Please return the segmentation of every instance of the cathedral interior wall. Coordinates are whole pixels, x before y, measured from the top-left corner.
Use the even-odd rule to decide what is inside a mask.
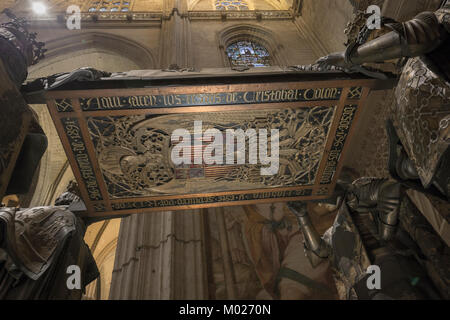
[[[126,22],[85,22],[81,30],[67,30],[64,25],[56,22],[33,21],[33,31],[38,33],[39,40],[47,43],[47,57],[29,70],[29,80],[84,67],[90,67],[104,71],[117,72],[140,69],[161,69],[165,55],[180,49],[194,69],[230,67],[224,49],[234,41],[245,39],[263,43],[272,56],[272,63],[282,67],[311,64],[322,55],[345,49],[346,38],[344,31],[353,14],[354,8],[349,0],[303,0],[300,15],[287,19],[220,19],[216,16],[202,19],[187,18],[169,31],[189,37],[181,46],[174,34],[166,36],[164,21]],[[100,279],[88,286],[86,297],[90,299],[108,299],[113,271],[150,269],[162,274],[147,274],[148,279],[160,283],[166,278],[181,279],[178,285],[180,298],[229,298],[235,296],[247,298],[271,298],[262,293],[259,277],[263,277],[251,268],[254,257],[248,254],[250,245],[241,239],[246,231],[249,235],[260,224],[253,213],[246,212],[242,207],[231,207],[222,211],[214,209],[202,211],[159,213],[154,216],[138,216],[95,223],[87,229],[85,240],[91,249],[100,271]],[[386,141],[384,126],[387,107],[391,102],[392,91],[372,93],[358,127],[359,135],[355,138],[345,164],[356,170],[359,175],[387,177],[386,167],[387,151],[385,144],[374,145],[373,141]],[[57,197],[74,178],[46,105],[32,105],[48,138],[49,146],[42,159],[30,206],[52,205]],[[141,0],[134,3],[134,11],[149,11],[167,14],[164,19],[170,20],[169,3],[157,0]],[[250,10],[288,10],[293,2],[288,0],[248,0]],[[418,6],[400,11],[393,1],[386,0],[385,11],[399,17],[410,17],[424,8]],[[186,11],[213,11],[215,0],[195,0],[186,2]],[[305,297],[309,293],[299,286],[285,281],[283,294],[287,297]],[[120,251],[119,230],[129,242],[129,255],[115,262],[116,249]],[[226,272],[236,269],[239,276],[235,288],[226,288]],[[271,209],[267,204],[255,208],[264,219],[271,219]],[[198,256],[192,263],[178,265],[174,276],[171,263],[190,258],[190,254]],[[142,298],[162,294],[158,289],[141,287]],[[150,227],[137,235],[127,233],[128,229],[144,223]],[[207,290],[203,286],[209,279],[199,279],[208,267],[213,284]],[[209,242],[211,247],[210,261],[204,261],[203,255]],[[152,261],[137,262],[138,246],[143,258],[154,257]],[[192,281],[198,281],[199,285],[184,292]],[[424,4],[431,8],[439,1],[429,0]],[[314,278],[323,275],[323,269],[309,275]],[[294,229],[283,235],[287,239],[299,230]],[[278,220],[289,219],[288,214],[282,213]],[[276,241],[268,236],[267,245],[272,245]],[[285,249],[293,251],[302,249],[292,246]],[[220,236],[220,227],[229,235]],[[12,6],[11,1],[5,1],[3,6]],[[226,255],[232,262],[225,266]],[[295,235],[299,245],[304,240]],[[169,292],[174,288],[163,288]],[[285,263],[290,263],[287,255]]]
[[[48,57],[30,69],[29,79],[40,77],[88,66],[104,71],[117,72],[138,69],[159,69],[161,44],[172,40],[161,37],[161,24],[155,23],[142,27],[135,23],[124,28],[120,25],[114,28],[105,24],[100,28],[91,23],[81,30],[69,31],[61,25],[57,27],[41,23],[36,25],[35,29],[41,40],[46,42],[49,49]],[[248,40],[260,40],[268,43],[272,54],[276,52],[277,59],[272,63],[285,66],[313,63],[319,55],[310,46],[311,38],[307,37],[307,30],[299,30],[294,21],[285,19],[255,21],[257,20],[199,20],[191,19],[190,27],[191,42],[189,46],[194,68],[225,67],[228,63],[222,45],[224,44],[223,33],[231,28],[234,33],[244,32],[249,35]],[[37,112],[42,126],[49,139],[49,146],[42,160],[35,193],[30,205],[52,204],[73,177],[70,167],[50,116],[45,105],[34,105],[33,109]],[[114,219],[107,223],[103,222],[95,223],[88,228],[85,238],[86,243],[90,246],[100,270],[100,279],[88,286],[86,297],[93,299],[108,299],[121,219]],[[245,288],[249,286],[258,292],[257,276],[246,265],[235,262],[234,268],[242,269],[246,275],[254,275],[248,279],[244,276],[236,289],[240,296],[251,297],[252,291],[247,292]],[[200,1],[195,5],[194,10],[210,10],[212,1]],[[218,256],[214,265],[219,264],[220,270],[214,272],[214,277],[223,277],[222,258]],[[224,287],[215,288],[214,296],[226,298],[227,294]],[[256,1],[260,10],[272,10],[272,6],[263,1]],[[157,4],[147,1],[139,5],[158,9]],[[233,231],[234,220],[227,218],[226,228]],[[240,241],[240,230],[233,234],[232,242]],[[194,270],[193,266],[179,271],[188,274]],[[216,244],[215,251],[220,250],[220,239],[212,240]],[[183,213],[179,212],[174,215],[175,219],[182,219]],[[214,218],[210,223],[214,229]],[[330,39],[324,38],[325,43]]]

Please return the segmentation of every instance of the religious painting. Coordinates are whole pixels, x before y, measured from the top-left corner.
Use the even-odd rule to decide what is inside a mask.
[[[316,268],[312,267],[304,252],[303,245],[304,240],[296,219],[283,203],[278,204],[262,204],[234,207],[229,207],[222,209],[209,209],[206,218],[208,225],[206,237],[208,238],[208,269],[211,274],[210,294],[212,299],[275,300],[338,299],[336,287],[329,264],[325,262]],[[334,215],[316,215],[321,221],[318,226],[321,231],[331,226]]]
[[[166,195],[179,195],[189,193],[219,192],[225,190],[240,190],[287,186],[306,186],[314,184],[320,162],[336,107],[311,107],[299,109],[263,110],[254,110],[247,112],[227,112],[195,113],[184,115],[170,115],[149,117],[145,115],[109,117],[88,117],[87,121],[90,137],[93,142],[99,164],[111,198],[119,198]],[[243,130],[263,128],[269,130],[277,127],[280,131],[279,168],[276,175],[260,175],[260,164],[237,164],[237,156],[233,155],[233,162],[225,165],[206,164],[203,158],[201,164],[177,165],[170,161],[174,145],[171,141],[171,133],[178,128],[184,128],[193,133],[195,122],[200,120],[202,124],[202,132],[211,128]],[[200,148],[205,149],[210,142],[201,137]],[[246,140],[245,151],[250,152],[250,137]],[[190,147],[188,156],[193,157],[194,147]],[[227,155],[221,150],[224,161]],[[233,154],[239,150],[232,150]]]

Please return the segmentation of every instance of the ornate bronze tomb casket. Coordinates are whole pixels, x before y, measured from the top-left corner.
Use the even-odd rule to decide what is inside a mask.
[[[73,82],[47,92],[46,97],[49,109],[78,183],[87,208],[86,215],[95,217],[153,211],[186,209],[294,200],[326,199],[333,193],[354,128],[370,90],[379,88],[387,83],[358,76],[350,76],[337,72],[320,73],[306,72],[266,72],[257,71],[239,74],[230,71],[213,74],[140,71],[115,76],[97,81]],[[248,136],[245,143],[245,163],[237,162],[238,147],[232,150],[225,149],[226,131],[241,129],[245,133],[254,128],[261,143],[261,129],[267,129],[268,155],[272,155],[271,129],[278,130],[279,146],[278,169],[274,175],[263,175],[261,168],[269,167],[267,163],[249,163],[251,149]],[[178,129],[187,130],[191,136],[190,164],[174,164],[171,153],[181,140],[174,141],[172,134]],[[216,149],[209,155],[222,157],[224,161],[209,164],[201,156],[215,140],[202,133],[213,128],[223,132],[224,151]],[[225,161],[231,153],[235,162]]]

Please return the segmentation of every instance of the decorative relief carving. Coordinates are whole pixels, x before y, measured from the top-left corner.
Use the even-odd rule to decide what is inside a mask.
[[[69,141],[70,146],[73,153],[83,180],[88,192],[90,200],[102,200],[101,193],[94,172],[90,158],[87,152],[84,140],[81,133],[81,128],[80,130],[78,119],[74,118],[62,118],[61,120],[66,134]]]
[[[228,203],[244,201],[250,201],[285,198],[306,197],[312,195],[312,189],[304,189],[300,190],[276,191],[258,192],[247,194],[232,194],[220,196],[211,196],[195,197],[172,199],[163,199],[155,200],[120,202],[110,204],[114,210],[126,210],[135,209],[156,208],[177,207],[181,207],[193,205],[199,205],[219,203]]]
[[[72,112],[74,111],[70,99],[55,99],[55,104],[58,112]]]
[[[243,11],[229,11],[225,12],[221,11],[189,11],[187,15],[189,19],[214,20],[222,20],[224,15],[226,19],[242,20],[259,20],[263,19],[267,20],[274,19],[292,19],[292,15],[291,11],[274,10],[262,11],[254,11],[247,10]],[[162,12],[158,12],[82,12],[81,17],[82,21],[122,21],[126,22],[133,21],[152,21],[159,22],[166,18]],[[30,16],[28,20],[33,21],[42,19],[40,16]],[[65,17],[67,20],[68,16]]]
[[[89,131],[94,144],[101,169],[111,198],[121,198],[141,196],[171,195],[193,193],[228,191],[287,186],[305,186],[314,184],[336,107],[308,107],[299,109],[288,109],[264,111],[250,110],[245,112],[207,113],[200,113],[151,117],[141,116],[92,117],[88,118]],[[268,129],[280,129],[280,165],[278,174],[271,176],[261,176],[260,165],[205,165],[175,165],[170,161],[172,146],[169,135],[178,128],[184,128],[193,133],[194,121],[202,120],[204,130],[215,128],[223,132],[227,129]]]
[[[389,157],[388,139],[385,128],[387,119],[389,105],[392,103],[393,99],[392,91],[383,91],[379,93],[372,93],[370,97],[370,101],[367,107],[370,111],[364,116],[367,117],[367,125],[360,127],[358,135],[361,139],[356,139],[355,143],[352,147],[352,157],[348,157],[345,165],[356,170],[358,176],[385,178],[390,177],[386,164]],[[371,101],[378,101],[376,104]]]
[[[106,211],[106,208],[104,203],[95,203],[97,204],[93,204],[94,210],[97,212],[102,212]]]
[[[353,87],[351,88],[350,88],[348,96],[349,99],[360,99],[362,95],[362,87]]]
[[[320,183],[323,184],[330,184],[336,172],[339,161],[352,124],[357,111],[358,106],[349,105],[345,107],[342,116],[339,123],[331,149],[328,155],[326,166],[322,175]]]
[[[408,59],[396,90],[396,98],[389,111],[393,118],[396,130],[409,156],[413,160],[423,184],[429,185],[438,166],[442,155],[448,147],[448,124],[450,120],[450,84],[429,69],[420,57]]]
[[[131,16],[131,20],[140,21],[161,21],[163,14],[160,12],[142,12],[124,13],[120,13],[108,12],[106,13],[81,13],[81,17],[82,21],[91,21],[95,19],[99,21],[129,21]]]
[[[316,191],[316,195],[328,195],[330,191],[329,188],[330,187],[322,187],[320,188]]]
[[[228,19],[288,19],[292,19],[292,12],[290,11],[275,10],[259,11],[244,10],[242,11],[205,11],[189,11],[188,15],[190,19],[223,19],[223,15]]]

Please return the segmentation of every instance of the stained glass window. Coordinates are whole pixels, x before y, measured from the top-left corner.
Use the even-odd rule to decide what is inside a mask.
[[[270,55],[267,49],[261,45],[257,43],[250,41],[239,41],[232,44],[227,47],[226,52],[232,66],[240,66],[259,67],[270,66]]]
[[[249,9],[248,5],[246,1],[240,1],[236,0],[234,1],[230,1],[216,0],[215,2],[215,6],[217,10],[247,10]]]
[[[101,1],[97,0],[93,0],[95,1],[91,1],[88,7],[88,11],[91,12],[126,12],[130,11],[131,4],[132,0],[103,0]]]

